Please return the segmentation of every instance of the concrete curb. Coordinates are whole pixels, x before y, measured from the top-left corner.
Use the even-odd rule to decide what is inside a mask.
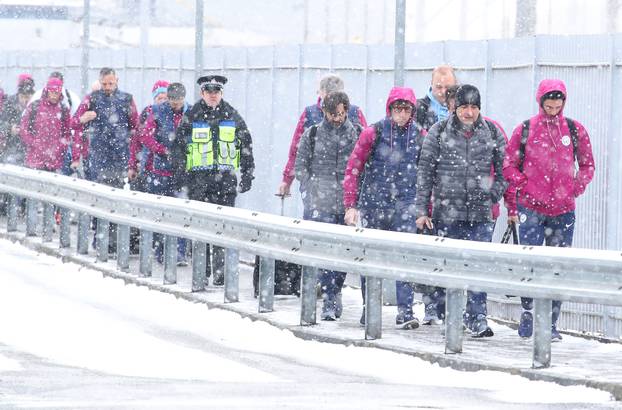
[[[56,248],[50,243],[41,243],[40,237],[26,237],[22,232],[8,233],[1,230],[0,238],[7,239],[13,242],[17,242],[32,250],[59,258],[64,262],[72,262],[102,273],[105,276],[123,280],[127,284],[133,284],[173,295],[177,298],[192,302],[205,304],[209,308],[216,308],[236,313],[243,317],[256,321],[263,321],[279,329],[289,331],[298,338],[329,343],[381,349],[416,357],[431,363],[461,371],[498,371],[524,377],[530,380],[552,382],[565,386],[574,385],[581,385],[610,392],[617,401],[622,401],[622,383],[595,381],[587,378],[562,375],[545,374],[535,369],[528,369],[491,364],[476,360],[463,359],[459,354],[437,354],[417,351],[412,349],[393,346],[384,346],[372,340],[356,340],[326,335],[319,335],[304,326],[290,326],[271,319],[259,313],[246,311],[234,303],[216,303],[207,300],[199,293],[193,293],[172,288],[166,285],[153,283],[149,279],[116,270],[98,263],[86,261],[84,257],[75,255],[72,251],[67,252],[62,249]]]

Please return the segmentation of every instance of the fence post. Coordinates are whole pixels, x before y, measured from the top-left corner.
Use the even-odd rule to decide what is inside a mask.
[[[239,302],[239,251],[235,249],[226,248],[225,251],[224,296],[225,303],[230,302]]]
[[[372,277],[369,276],[365,278],[366,282],[365,301],[365,339],[370,340],[382,338],[382,326],[383,280],[382,278]]]
[[[163,246],[164,258],[164,273],[163,284],[173,284],[177,283],[177,274],[176,270],[177,254],[177,237],[170,235],[164,235],[164,242]]]
[[[533,350],[533,355],[532,368],[546,368],[550,367],[551,359],[551,338],[552,316],[552,299],[534,299],[534,307]]]
[[[90,229],[91,217],[87,214],[83,213],[79,213],[78,218],[78,229],[77,246],[77,250],[78,254],[86,255],[88,252],[89,243],[88,236]]]
[[[70,247],[71,241],[70,235],[71,229],[71,217],[69,209],[64,207],[59,209],[60,213],[60,223],[59,244],[60,248],[66,248]]]
[[[129,270],[130,237],[130,225],[123,225],[119,224],[117,228],[117,268],[124,272],[128,272]]]
[[[303,266],[302,275],[301,300],[301,326],[316,324],[316,308],[317,296],[316,289],[318,273],[318,269],[310,266]]]
[[[272,312],[274,303],[275,259],[264,257],[256,258],[256,262],[259,261],[258,295],[259,303],[258,308],[258,313]]]
[[[152,251],[153,241],[153,232],[140,229],[139,250],[139,272],[140,276],[145,277],[150,277],[152,274],[153,250]]]
[[[445,329],[445,354],[457,353],[461,353],[464,333],[463,328],[463,310],[466,304],[466,289],[446,289],[446,306]]]
[[[13,232],[17,231],[18,219],[18,206],[19,202],[18,198],[14,195],[9,194],[8,197],[7,221],[7,232]]]
[[[96,248],[97,260],[101,262],[108,262],[109,240],[109,233],[110,225],[109,221],[99,218],[97,219],[96,236]]]
[[[192,291],[194,292],[201,291],[205,290],[206,284],[206,251],[207,253],[206,243],[193,240],[192,243]]]

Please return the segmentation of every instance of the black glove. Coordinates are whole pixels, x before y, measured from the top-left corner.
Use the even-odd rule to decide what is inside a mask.
[[[239,193],[244,193],[250,190],[252,185],[253,176],[249,175],[242,175],[240,181],[239,186],[239,190],[238,188]]]

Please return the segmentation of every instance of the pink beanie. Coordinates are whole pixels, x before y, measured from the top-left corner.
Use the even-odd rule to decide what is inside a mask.
[[[167,92],[167,88],[169,84],[170,83],[164,80],[159,80],[154,83],[154,84],[152,88],[152,98],[155,99],[159,94]]]

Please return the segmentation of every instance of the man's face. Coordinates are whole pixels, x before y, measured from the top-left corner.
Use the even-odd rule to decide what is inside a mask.
[[[411,104],[398,102],[391,105],[390,111],[392,120],[399,126],[402,127],[406,125],[410,119],[412,115],[413,110],[413,106]]]
[[[18,94],[18,99],[21,106],[26,106],[32,97],[33,94],[20,94],[22,93]]]
[[[156,104],[160,104],[166,101],[167,101],[167,94],[165,93],[158,93],[154,99],[154,103]]]
[[[223,93],[221,89],[207,89],[201,91],[202,98],[207,105],[214,108],[221,102]]]
[[[168,101],[172,109],[177,112],[181,111],[184,105],[184,99],[182,98],[178,99],[169,99]]]
[[[105,94],[110,95],[117,89],[118,79],[115,74],[110,74],[102,76],[101,76],[99,82],[100,80],[101,89]]]
[[[437,73],[433,75],[431,87],[432,87],[432,92],[437,101],[444,104],[446,101],[446,94],[447,88],[456,85],[455,79],[453,75],[448,74]]]
[[[52,91],[48,90],[47,93],[47,99],[53,104],[55,104],[59,102],[61,97],[61,92],[56,91]]]
[[[480,109],[477,105],[469,104],[465,104],[456,108],[456,114],[461,122],[465,125],[473,125],[478,118],[480,113]]]
[[[343,103],[341,103],[337,105],[337,108],[332,113],[327,110],[323,110],[325,117],[327,120],[333,127],[338,128],[344,123],[347,116],[347,111],[346,111]]]
[[[546,114],[550,116],[554,116],[558,114],[561,110],[564,104],[564,100],[560,99],[546,99],[545,101],[544,99],[542,106]]]

